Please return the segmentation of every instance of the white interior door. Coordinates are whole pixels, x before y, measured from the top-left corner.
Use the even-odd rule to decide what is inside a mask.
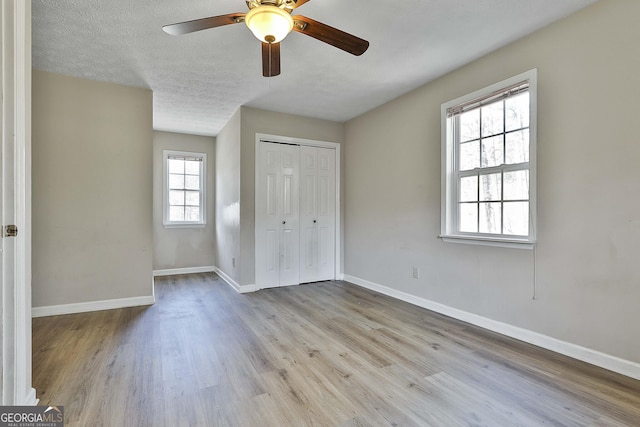
[[[278,192],[278,182],[281,166],[280,151],[278,146],[274,144],[264,144],[260,143],[258,152],[257,173],[259,177],[256,182],[256,249],[256,281],[263,287],[270,287],[279,286],[279,215],[277,207],[279,203]]]
[[[335,278],[335,242],[336,184],[335,180],[336,172],[335,150],[331,149],[309,146],[300,146],[300,153],[300,279],[301,283],[329,280]]]
[[[261,142],[258,146],[256,197],[256,283],[262,289],[299,283],[299,156],[298,146]]]

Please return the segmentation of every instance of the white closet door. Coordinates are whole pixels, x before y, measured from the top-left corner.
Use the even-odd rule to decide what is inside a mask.
[[[318,247],[317,204],[318,160],[317,150],[313,147],[302,146],[300,149],[300,213],[300,281],[303,283],[317,281],[318,271]]]
[[[280,286],[285,286],[300,283],[299,268],[299,226],[299,147],[291,145],[280,145],[282,162],[280,188],[281,196],[281,214],[280,245]]]
[[[335,217],[336,213],[335,150],[316,147],[302,146],[300,150],[300,282],[302,283],[333,279],[335,278]]]
[[[260,143],[258,157],[258,177],[256,191],[257,196],[256,209],[256,282],[262,289],[299,283],[299,158],[298,147],[272,143]]]

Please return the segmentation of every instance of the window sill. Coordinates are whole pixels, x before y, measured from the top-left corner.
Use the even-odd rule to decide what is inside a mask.
[[[475,245],[522,249],[528,250],[532,250],[535,248],[536,242],[534,241],[514,239],[480,237],[471,236],[453,235],[439,235],[443,242],[450,243]]]
[[[163,224],[164,228],[202,228],[206,227],[206,223],[165,223]]]

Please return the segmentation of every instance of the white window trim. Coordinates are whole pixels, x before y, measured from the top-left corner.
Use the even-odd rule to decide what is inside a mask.
[[[537,150],[537,68],[513,77],[474,92],[443,104],[441,108],[441,150],[442,156],[441,171],[442,175],[441,184],[441,233],[439,237],[445,242],[527,249],[534,249],[536,241],[537,221],[537,193],[536,180],[537,160],[536,156]],[[487,234],[476,233],[470,234],[457,232],[456,214],[457,204],[457,186],[454,178],[455,162],[452,122],[447,116],[447,110],[451,108],[486,96],[523,81],[528,81],[530,98],[530,123],[529,130],[530,134],[529,147],[529,176],[530,184],[529,193],[530,213],[529,236],[525,238],[508,238]]]
[[[168,150],[163,150],[163,224],[165,228],[201,228],[206,226],[206,186],[207,158],[206,153]],[[200,180],[201,198],[200,215],[201,221],[183,221],[177,222],[169,220],[169,183],[168,162],[169,156],[202,157]]]

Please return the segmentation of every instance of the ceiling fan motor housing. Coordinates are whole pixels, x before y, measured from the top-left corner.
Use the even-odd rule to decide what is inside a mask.
[[[247,0],[246,2],[249,9],[254,9],[252,8],[258,7],[262,5],[268,5],[282,8],[286,8],[292,11],[296,7],[296,3],[298,3],[298,0]]]

